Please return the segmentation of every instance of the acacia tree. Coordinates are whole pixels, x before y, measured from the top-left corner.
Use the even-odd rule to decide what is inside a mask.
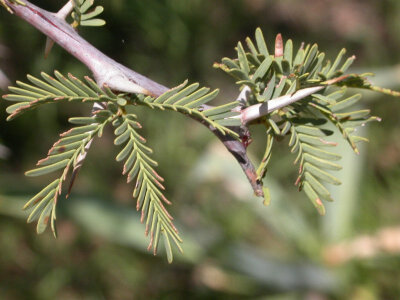
[[[334,124],[354,151],[358,153],[357,143],[366,139],[357,135],[356,128],[381,119],[370,115],[370,110],[355,110],[351,107],[361,100],[361,94],[348,93],[347,88],[368,89],[396,96],[400,93],[373,86],[367,80],[368,74],[345,73],[356,57],[344,58],[346,50],[342,49],[334,60],[326,60],[324,53],[319,51],[317,44],[309,45],[302,43],[296,52],[290,39],[284,43],[279,33],[272,48],[268,48],[261,30],[256,30],[254,40],[246,38],[247,50],[240,41],[236,46],[237,58],[224,58],[213,66],[233,77],[240,92],[237,99],[218,106],[209,104],[218,96],[218,89],[214,90],[187,81],[170,89],[118,63],[101,52],[80,36],[77,30],[79,26],[100,26],[106,23],[98,17],[104,9],[100,6],[93,7],[93,0],[70,0],[55,14],[39,8],[28,1],[16,0],[0,0],[1,4],[12,14],[28,22],[47,36],[46,51],[47,56],[54,42],[58,44],[90,69],[93,78],[86,76],[81,80],[70,74],[66,76],[54,70],[54,77],[41,72],[41,79],[28,75],[28,83],[17,81],[15,86],[9,87],[10,94],[3,95],[3,99],[17,102],[7,107],[8,121],[40,106],[64,101],[94,104],[90,116],[69,118],[71,129],[61,134],[44,159],[39,160],[35,169],[26,172],[26,176],[38,176],[58,171],[59,175],[25,204],[24,209],[30,209],[28,222],[37,221],[37,232],[42,234],[49,222],[53,233],[56,237],[56,205],[68,175],[71,179],[66,194],[67,198],[77,174],[83,163],[94,138],[101,137],[105,127],[111,125],[114,129],[115,136],[114,144],[123,147],[115,159],[124,163],[122,173],[127,176],[128,183],[134,181],[133,197],[137,199],[137,210],[141,210],[141,221],[145,223],[145,234],[150,236],[149,248],[156,254],[159,241],[162,235],[169,262],[173,261],[171,242],[181,251],[182,240],[164,204],[172,204],[163,194],[163,178],[154,170],[158,163],[151,158],[152,149],[145,145],[146,139],[140,135],[140,116],[135,115],[135,107],[142,106],[155,110],[171,110],[185,115],[202,124],[220,140],[241,166],[256,195],[263,198],[266,206],[270,200],[269,192],[263,179],[267,171],[274,143],[288,136],[290,151],[296,154],[295,162],[300,172],[295,183],[307,196],[322,215],[325,211],[322,200],[333,201],[324,183],[340,184],[339,180],[326,170],[340,170],[342,166],[336,162],[341,158],[334,150],[335,143],[328,140],[333,132],[324,125],[329,122]],[[251,125],[264,125],[266,139],[265,154],[256,162],[251,161],[247,154],[247,148],[251,141]]]

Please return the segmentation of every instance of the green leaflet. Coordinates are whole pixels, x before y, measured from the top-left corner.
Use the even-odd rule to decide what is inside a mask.
[[[263,94],[262,95],[264,99],[264,101],[267,101],[271,99],[275,88],[275,83],[276,79],[275,74],[274,74],[271,79],[267,84],[267,87],[265,89]]]
[[[48,83],[56,88],[56,90],[61,92],[64,93],[65,96],[70,95],[74,95],[75,93],[66,86],[52,77],[47,74],[43,72],[41,72],[41,75]]]
[[[6,111],[7,113],[12,114],[19,109],[26,106],[27,105],[29,105],[29,102],[19,102],[21,103],[14,104],[7,107]],[[8,117],[7,120],[8,121],[12,118]]]
[[[267,143],[266,147],[265,152],[262,159],[256,172],[257,176],[257,180],[261,181],[261,180],[265,175],[267,171],[267,167],[269,162],[272,155],[272,148],[274,140],[274,137],[272,133],[267,133]]]
[[[293,45],[292,40],[289,39],[286,43],[285,45],[284,54],[284,59],[289,62],[289,67],[291,67],[293,58]]]
[[[222,114],[228,112],[232,112],[230,111],[238,106],[238,102],[234,101],[236,102],[227,103],[227,104],[212,108],[205,111],[204,110],[204,115],[208,117],[209,116],[213,116]]]
[[[302,133],[307,135],[311,135],[315,137],[324,137],[332,134],[332,132],[327,130],[316,127],[305,125],[300,125],[296,127],[296,131],[299,133]]]
[[[87,96],[87,94],[76,85],[59,72],[57,71],[55,71],[55,75],[60,82],[61,83],[67,88],[70,90],[71,90],[71,92],[70,96]],[[68,74],[68,77],[70,77],[70,74]]]
[[[250,81],[250,79],[247,74],[243,70],[239,69],[231,69],[227,71],[228,74],[240,81],[246,80],[244,81]]]
[[[148,97],[149,102],[159,103],[163,103],[168,99],[185,87],[188,81],[186,79],[182,84],[178,86],[171,89],[164,93],[156,99],[154,100],[153,101],[151,97]]]
[[[164,245],[166,250],[168,263],[172,263],[173,259],[173,257],[168,235],[166,234],[164,229],[162,227],[161,232],[163,236]]]
[[[233,60],[229,58],[225,58],[227,57],[223,58],[222,59],[222,63],[228,67],[228,69],[240,69],[239,65]]]
[[[46,228],[50,217],[49,217],[52,212],[53,208],[53,203],[50,201],[43,210],[39,217],[39,219],[37,223],[37,233],[39,234],[43,233]]]
[[[333,170],[341,170],[342,168],[341,166],[337,164],[321,158],[317,156],[312,155],[307,153],[305,153],[303,157],[304,157],[304,160],[311,163],[316,166],[326,169]]]
[[[318,78],[318,74],[321,70],[322,68],[322,64],[325,58],[325,52],[324,54],[323,52],[318,54],[316,59],[313,64],[313,65],[310,69],[308,78],[311,79],[316,79]]]
[[[90,134],[90,132],[84,132],[84,133],[73,135],[69,134],[68,136],[64,137],[63,137],[57,142],[57,146],[63,146],[68,145],[72,143],[86,139]]]
[[[117,161],[121,161],[125,159],[131,152],[134,145],[133,141],[129,141],[124,148],[120,152],[117,156],[116,159]]]
[[[69,73],[68,76],[69,80],[85,94],[88,95],[85,97],[91,98],[89,97],[97,98],[98,96],[97,92],[93,90],[83,82],[76,77]],[[110,93],[109,95],[111,99],[116,99],[112,97],[115,95],[112,93]],[[106,89],[105,87],[106,94],[109,89]]]
[[[258,65],[260,65],[260,61],[258,57],[259,54],[257,49],[253,42],[250,38],[247,37],[246,40],[245,40],[248,47],[251,52],[251,54],[248,54],[248,60],[254,60],[253,64]]]
[[[45,166],[53,164],[59,162],[63,161],[62,160],[70,158],[74,153],[75,150],[71,150],[63,153],[52,155],[50,155],[46,158],[41,160],[36,164],[39,166]]]
[[[288,121],[286,121],[283,126],[283,127],[281,131],[281,135],[284,136],[288,133],[291,128],[291,123]]]
[[[59,184],[60,180],[61,179],[57,179],[44,188],[27,202],[24,206],[23,208],[24,210],[27,209],[31,207],[42,199],[47,195]]]
[[[75,22],[71,25],[74,27],[81,26],[101,26],[105,25],[105,21],[96,17],[100,15],[105,9],[101,6],[97,6],[92,9],[88,12],[89,9],[93,7],[94,0],[73,0],[74,10],[71,14],[71,16]]]
[[[240,68],[247,76],[250,72],[250,68],[249,63],[246,56],[245,52],[241,43],[242,42],[239,42],[237,47],[238,57]]]
[[[100,19],[95,19],[83,20],[83,18],[80,22],[80,25],[83,26],[90,26],[94,27],[101,26],[105,25],[106,23],[104,20]]]
[[[312,136],[303,134],[298,134],[298,138],[304,143],[305,143],[312,145],[321,146],[325,146],[332,147],[337,145],[335,144],[325,140],[320,137],[316,136]]]
[[[281,135],[281,134],[280,130],[278,126],[272,119],[268,119],[267,121],[268,123],[271,127],[276,135]]]
[[[285,87],[286,83],[286,80],[283,76],[280,81],[276,87],[272,96],[272,99],[277,98],[283,94],[283,91]]]
[[[355,94],[335,104],[329,106],[332,112],[335,112],[343,110],[348,108],[354,105],[358,102],[359,102],[361,98],[361,94]]]
[[[301,65],[303,61],[305,56],[305,52],[303,48],[303,45],[301,45],[297,53],[296,54],[296,55],[293,62],[293,66],[296,67]]]
[[[54,188],[41,200],[38,203],[30,214],[27,220],[27,223],[30,223],[39,219],[40,215],[44,212],[43,211],[46,207],[53,199],[54,202],[54,198],[56,194],[57,189],[55,188]]]
[[[126,141],[130,138],[131,132],[128,130],[126,130],[115,139],[114,142],[115,145],[120,145]]]
[[[305,59],[303,63],[303,71],[304,73],[310,71],[309,67],[310,67],[316,58],[318,53],[318,45],[316,44],[314,44],[309,51],[308,54]]]
[[[320,215],[325,215],[325,208],[318,196],[318,195],[308,182],[304,182],[303,187],[302,187],[308,197],[317,209]]]
[[[368,117],[370,114],[370,110],[368,109],[364,110],[354,111],[343,113],[339,113],[334,115],[339,119],[341,119],[352,120],[359,119]]]
[[[164,102],[163,100],[163,104],[173,104],[177,101],[185,97],[195,91],[196,91],[199,86],[199,84],[197,83],[195,83],[188,86],[179,92],[165,100]]]
[[[190,95],[186,96],[175,102],[176,105],[182,105],[187,106],[185,105],[190,104],[192,105],[195,103],[194,107],[198,106],[196,102],[199,98],[200,99],[209,92],[210,89],[208,88],[202,88],[198,90]],[[212,93],[211,92],[212,96],[217,96]],[[213,92],[217,91],[218,94],[218,89]],[[208,101],[209,100],[205,101],[208,102]]]
[[[29,74],[28,73],[27,77],[30,82],[42,89],[46,91],[47,91],[47,95],[56,95],[60,97],[62,96],[66,96],[67,94],[51,85]],[[42,74],[41,72],[42,78],[44,73],[42,72]]]
[[[338,55],[327,74],[327,78],[330,78],[336,71],[343,57],[346,52],[346,49],[343,48],[339,53]]]
[[[90,12],[85,14],[81,16],[81,20],[87,20],[92,19],[97,16],[101,14],[104,10],[104,8],[100,6],[98,6]],[[103,24],[102,25],[106,24],[104,20],[96,19],[99,20],[105,23]],[[90,1],[86,1],[86,3],[88,2]]]
[[[341,156],[335,153],[331,152],[312,146],[308,144],[303,144],[302,147],[303,151],[307,153],[309,153],[322,159],[335,160],[333,161],[341,159]]]
[[[343,65],[340,70],[343,72],[346,72],[347,70],[351,65],[354,61],[355,60],[355,56],[351,56],[353,57],[349,57]]]
[[[238,112],[230,111],[226,112],[225,112],[218,114],[216,114],[209,116],[209,119],[213,121],[224,120],[229,120],[236,121],[231,117],[235,117],[239,115]]]
[[[371,117],[359,120],[344,120],[342,123],[343,127],[345,128],[350,127],[355,128],[361,126],[363,126],[368,123],[374,121],[380,121],[380,118],[373,116]]]
[[[50,165],[32,170],[26,172],[25,175],[28,176],[34,177],[36,176],[40,176],[46,174],[51,173],[62,168],[63,168],[68,165],[69,161],[68,159],[65,159],[61,161]]]
[[[304,165],[304,169],[308,171],[313,175],[328,183],[335,185],[340,185],[341,183],[337,178],[319,168],[316,167],[316,166],[309,163],[305,163]]]
[[[220,90],[215,90],[210,93],[195,100],[194,99],[190,102],[186,103],[185,106],[186,107],[190,109],[195,108],[207,103],[212,100],[218,95],[219,91]]]
[[[258,48],[260,53],[264,55],[266,58],[269,54],[268,49],[265,41],[264,38],[263,34],[260,28],[257,28],[255,34],[256,41],[257,45]]]
[[[12,95],[5,95],[4,94],[3,99],[10,101],[19,102],[30,102],[36,100],[34,97],[32,97],[24,95],[16,95],[10,94]]]
[[[72,118],[69,118],[68,120],[71,124],[80,125],[84,125],[91,124],[93,123],[95,119],[92,117],[76,117]]]
[[[11,86],[11,87],[7,88],[9,89],[9,91],[13,92],[22,96],[27,96],[36,99],[42,97],[43,95],[42,93],[38,93],[29,89],[25,89]]]
[[[273,60],[272,60],[271,56],[270,58],[268,55],[255,72],[253,76],[253,80],[255,80],[263,78],[266,74],[270,68]]]
[[[312,96],[319,104],[324,105],[330,105],[330,104],[334,105],[336,103],[335,98],[331,98],[330,95],[317,94],[313,94]]]
[[[333,201],[329,192],[311,173],[307,172],[304,173],[305,180],[313,189],[316,193],[317,195],[321,197],[325,200],[329,201]]]

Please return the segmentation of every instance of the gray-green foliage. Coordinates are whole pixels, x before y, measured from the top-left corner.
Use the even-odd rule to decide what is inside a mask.
[[[113,126],[116,137],[114,143],[123,147],[115,160],[124,162],[123,172],[128,178],[128,182],[135,181],[133,197],[137,199],[137,209],[141,211],[141,220],[146,223],[146,233],[150,239],[149,247],[156,253],[159,241],[162,235],[169,262],[172,260],[171,240],[181,252],[182,241],[164,205],[170,203],[163,194],[163,179],[155,170],[157,163],[150,156],[153,150],[145,144],[146,140],[139,133],[141,126],[136,117],[131,111],[138,105],[152,109],[176,111],[195,119],[221,135],[229,135],[236,139],[244,138],[237,132],[238,126],[247,126],[252,124],[242,124],[240,110],[252,105],[266,102],[285,95],[291,95],[304,88],[314,86],[324,86],[321,91],[260,118],[256,123],[264,125],[267,141],[265,152],[257,169],[257,179],[260,184],[266,174],[274,143],[290,135],[289,145],[296,156],[295,162],[299,167],[299,175],[296,184],[304,191],[322,215],[325,211],[321,199],[331,201],[331,196],[323,183],[340,184],[339,180],[326,171],[342,168],[337,162],[341,157],[332,151],[335,144],[326,139],[332,132],[323,127],[328,122],[334,124],[357,153],[356,143],[365,139],[355,134],[357,127],[378,119],[370,116],[369,110],[350,110],[361,99],[360,94],[350,95],[346,93],[346,87],[355,87],[380,91],[389,95],[395,92],[371,86],[363,75],[352,74],[343,75],[355,58],[351,57],[342,62],[345,50],[341,51],[334,61],[325,60],[325,54],[319,51],[317,45],[302,45],[294,54],[291,39],[283,45],[281,35],[277,36],[274,54],[269,52],[261,30],[257,29],[254,42],[246,38],[248,52],[239,41],[237,48],[237,59],[223,58],[222,63],[215,65],[236,79],[240,89],[249,88],[250,92],[243,102],[234,101],[223,105],[212,107],[206,105],[218,96],[218,90],[211,91],[196,83],[188,85],[187,81],[157,97],[114,92],[107,85],[99,86],[89,77],[80,80],[72,75],[64,76],[56,70],[53,77],[45,73],[41,73],[42,80],[28,74],[29,83],[17,81],[16,86],[8,88],[11,93],[2,97],[6,100],[16,102],[7,108],[10,120],[41,105],[57,103],[61,101],[97,104],[92,117],[76,117],[68,120],[75,126],[63,134],[50,150],[47,157],[39,161],[37,168],[27,172],[26,176],[37,176],[60,171],[59,176],[27,202],[24,208],[32,208],[27,222],[37,221],[37,233],[43,232],[50,220],[52,231],[56,236],[56,205],[68,174],[72,172],[72,182],[94,138],[101,137],[104,129],[108,125]],[[75,1],[75,22],[78,15],[76,9],[80,11],[79,23],[93,1]],[[265,203],[269,202],[269,191],[264,187]]]
[[[358,127],[379,119],[370,115],[370,110],[354,110],[350,109],[361,99],[361,94],[348,95],[346,87],[351,87],[374,90],[393,95],[398,93],[388,90],[384,90],[370,85],[366,78],[367,74],[353,74],[343,75],[355,59],[354,55],[344,60],[345,49],[341,50],[335,60],[331,61],[325,59],[325,53],[319,51],[317,44],[307,45],[302,44],[296,52],[293,49],[293,43],[289,39],[284,45],[280,34],[276,39],[274,52],[269,51],[261,30],[257,28],[254,41],[247,37],[246,42],[248,50],[246,51],[240,41],[236,47],[237,55],[235,59],[223,58],[221,62],[214,65],[234,78],[241,89],[248,87],[251,91],[247,96],[244,106],[267,102],[272,99],[287,95],[292,95],[301,89],[313,86],[326,86],[323,90],[283,108],[273,112],[259,120],[265,127],[267,142],[265,152],[257,170],[258,180],[261,182],[267,171],[267,167],[271,157],[273,142],[286,135],[290,136],[289,144],[291,152],[296,154],[295,162],[299,167],[299,175],[296,181],[299,190],[303,190],[322,215],[326,212],[321,199],[331,201],[330,193],[322,183],[340,184],[339,180],[326,170],[338,170],[342,167],[336,162],[341,157],[333,152],[335,144],[325,138],[333,133],[323,127],[328,122],[333,123],[357,154],[357,142],[367,140],[355,134]],[[265,187],[266,203],[268,203],[269,193]]]
[[[53,77],[45,73],[41,73],[42,79],[28,75],[29,84],[17,80],[17,86],[8,88],[13,93],[2,96],[5,100],[16,102],[7,108],[9,121],[25,112],[46,104],[56,103],[63,101],[86,103],[97,103],[101,108],[95,110],[93,117],[78,117],[68,119],[75,127],[60,135],[60,138],[49,151],[48,156],[37,163],[38,168],[27,172],[26,176],[38,176],[62,170],[61,174],[52,182],[27,202],[24,208],[32,208],[27,222],[37,221],[37,233],[43,232],[50,221],[52,231],[56,236],[56,205],[62,192],[62,186],[70,171],[74,170],[81,162],[80,157],[85,154],[93,138],[101,137],[105,126],[110,124],[115,127],[115,145],[125,145],[116,158],[117,161],[125,161],[123,171],[128,177],[128,183],[135,179],[135,187],[132,197],[137,198],[137,208],[142,214],[142,222],[146,222],[146,235],[150,234],[150,240],[149,247],[156,253],[160,237],[163,237],[169,261],[172,261],[171,241],[182,251],[180,244],[182,241],[163,203],[171,204],[163,194],[162,177],[154,170],[158,163],[150,157],[152,149],[145,145],[146,140],[137,132],[142,128],[135,115],[127,112],[127,106],[134,107],[139,105],[162,110],[169,109],[195,118],[216,129],[223,135],[229,134],[237,138],[237,134],[227,127],[225,123],[238,125],[239,119],[225,120],[238,114],[230,110],[238,104],[234,102],[205,111],[201,106],[213,100],[218,95],[218,90],[210,92],[208,88],[199,88],[199,84],[195,83],[186,87],[188,81],[156,98],[140,95],[116,94],[106,86],[100,88],[91,78],[85,77],[84,83],[69,73],[67,77],[55,70]]]

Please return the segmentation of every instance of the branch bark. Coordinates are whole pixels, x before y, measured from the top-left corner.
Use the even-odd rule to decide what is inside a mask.
[[[168,90],[168,88],[155,82],[148,78],[137,73],[112,59],[104,54],[85,40],[64,20],[55,14],[40,8],[32,4],[28,1],[24,1],[26,5],[24,6],[13,3],[8,0],[5,0],[6,4],[12,9],[15,15],[25,20],[63,48],[87,66],[93,74],[96,81],[101,87],[105,83],[113,90],[130,93],[142,93],[148,95],[158,96]]]

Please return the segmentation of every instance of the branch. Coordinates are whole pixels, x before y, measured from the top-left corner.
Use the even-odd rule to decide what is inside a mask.
[[[168,90],[168,88],[155,82],[150,79],[135,72],[115,61],[98,50],[84,39],[66,22],[52,13],[42,9],[32,4],[28,1],[25,1],[25,6],[19,5],[9,1],[9,0],[4,1],[13,11],[15,15],[25,20],[63,48],[87,66],[93,74],[96,81],[100,86],[107,84],[111,89],[123,92],[132,93],[140,93],[154,96],[158,96]]]
[[[38,7],[26,0],[24,6],[13,3],[8,0],[4,0],[7,5],[12,9],[15,15],[25,20],[44,34],[50,39],[59,45],[89,68],[99,86],[106,85],[115,91],[131,93],[140,93],[157,97],[166,92],[168,88],[120,64],[104,54],[81,37],[65,20],[65,13],[69,8],[69,3],[56,14],[49,12]],[[256,196],[263,196],[262,188],[262,184],[256,180],[257,177],[255,169],[247,155],[246,148],[250,137],[247,127],[240,127],[236,129],[241,138],[242,142],[235,140],[229,136],[224,136],[211,127],[207,126],[221,141],[239,163],[253,188]]]

